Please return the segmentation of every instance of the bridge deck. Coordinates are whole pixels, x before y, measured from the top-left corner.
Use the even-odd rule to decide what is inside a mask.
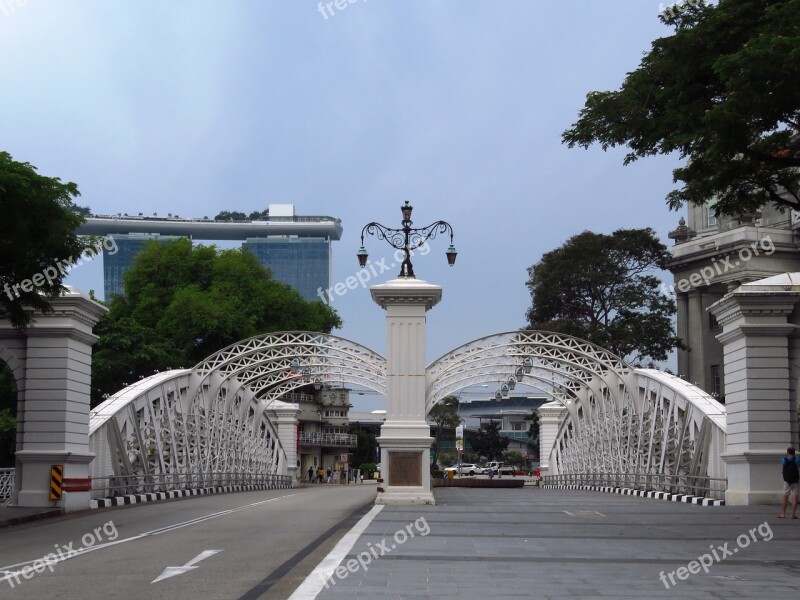
[[[800,591],[800,520],[778,519],[778,507],[707,507],[599,493],[524,489],[500,490],[436,488],[436,507],[385,507],[366,528],[341,564],[372,547],[389,550],[365,569],[358,567],[344,577],[332,577],[316,598],[327,600],[342,598],[443,598],[455,600],[493,598],[740,598],[793,597]],[[416,536],[399,545],[393,535],[399,530],[414,531]],[[689,564],[706,553],[709,573]],[[698,574],[689,573],[689,568],[700,569]],[[721,561],[715,559],[711,545]]]

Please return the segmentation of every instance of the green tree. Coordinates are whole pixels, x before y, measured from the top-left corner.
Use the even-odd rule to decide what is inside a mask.
[[[677,152],[687,163],[673,172],[674,180],[684,185],[667,196],[668,205],[675,210],[687,202],[700,205],[715,198],[718,214],[752,213],[770,201],[779,207],[800,209],[800,89],[800,0],[722,0],[716,6],[702,2],[695,8],[684,3],[680,11],[670,11],[661,19],[675,28],[673,35],[655,40],[637,69],[629,73],[618,91],[590,92],[577,122],[563,134],[563,141],[571,147],[599,143],[604,150],[610,147],[628,146],[625,165],[645,156]]]
[[[481,425],[478,432],[471,438],[471,445],[473,452],[489,461],[494,460],[502,460],[503,454],[507,449],[509,444],[509,439],[502,437],[500,433],[500,423],[492,420]]]
[[[502,457],[503,462],[514,467],[521,467],[525,465],[525,461],[524,457],[520,452],[516,451],[506,451]]]
[[[269,218],[269,210],[264,210],[262,211],[254,211],[249,214],[248,219],[252,221],[261,220],[265,220]]]
[[[670,254],[651,229],[616,230],[611,236],[587,231],[571,238],[560,247],[545,254],[539,262],[528,269],[529,277],[527,284],[532,297],[532,305],[527,314],[529,328],[560,332],[585,339],[631,361],[666,360],[668,354],[679,342],[673,331],[672,317],[676,311],[675,301],[660,291],[658,278],[653,275],[654,270],[663,268]]]
[[[92,403],[96,406],[104,397],[156,371],[190,367],[217,350],[245,338],[272,331],[301,330],[328,332],[342,323],[335,311],[321,302],[307,302],[292,287],[272,279],[251,253],[237,249],[218,252],[213,246],[193,246],[190,240],[180,239],[167,243],[151,243],[136,257],[133,267],[126,272],[124,279],[124,294],[111,299],[109,313],[102,318],[94,330],[100,338],[94,348],[92,371]]]
[[[243,221],[247,220],[247,216],[243,212],[237,211],[222,211],[214,217],[214,221]]]
[[[39,175],[31,164],[14,161],[8,152],[0,152],[0,214],[4,215],[0,223],[0,279],[2,306],[14,327],[23,328],[32,322],[32,309],[48,312],[52,309],[49,300],[63,292],[64,269],[92,246],[93,240],[79,238],[74,231],[85,219],[73,211],[72,199],[80,194],[75,183],[63,183],[58,178]]]
[[[17,387],[15,379],[11,370],[6,363],[0,361],[0,468],[7,467],[13,467],[15,461],[14,457],[16,448],[16,424],[17,402]]]
[[[433,406],[429,413],[429,417],[433,422],[436,429],[434,441],[433,465],[437,464],[438,457],[440,450],[441,441],[445,435],[445,429],[453,429],[461,423],[461,419],[458,413],[459,401],[457,397],[449,395]]]
[[[14,467],[15,463],[16,437],[16,419],[9,409],[0,409],[0,468]]]
[[[357,436],[357,446],[354,450],[350,450],[350,454],[349,461],[351,466],[359,467],[364,464],[370,463],[374,463],[376,456],[377,443],[375,435],[368,431],[356,427],[352,427],[349,432]]]
[[[531,414],[525,417],[525,420],[530,421],[528,432],[528,437],[535,441],[533,445],[537,456],[539,452],[539,420],[538,409],[534,409]]]

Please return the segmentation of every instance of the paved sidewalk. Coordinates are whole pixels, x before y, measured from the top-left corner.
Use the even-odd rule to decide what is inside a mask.
[[[341,564],[371,549],[387,548],[384,554],[365,569],[358,567],[341,579],[334,576],[316,597],[322,600],[359,598],[426,599],[540,598],[545,599],[600,598],[773,598],[796,597],[800,591],[800,520],[777,519],[778,507],[707,507],[595,492],[518,489],[437,488],[435,507],[385,507],[365,530]],[[689,563],[705,553],[708,573]],[[401,544],[400,530],[416,534]]]

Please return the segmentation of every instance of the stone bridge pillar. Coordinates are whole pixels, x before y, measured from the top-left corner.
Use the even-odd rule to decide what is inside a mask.
[[[727,429],[727,448],[722,456],[727,466],[728,487],[726,493],[726,503],[734,505],[776,504],[782,491],[780,461],[788,445],[797,445],[797,389],[798,373],[797,339],[800,317],[797,306],[800,301],[800,273],[788,273],[742,285],[709,308],[724,330],[717,338],[723,344]]]
[[[414,278],[399,278],[371,288],[372,297],[387,313],[387,405],[386,418],[378,439],[381,449],[381,473],[384,483],[379,488],[376,504],[408,505],[413,504],[435,504],[431,490],[429,451],[433,440],[426,417],[425,329],[427,311],[441,300],[442,288]]]
[[[95,456],[89,449],[89,426],[91,363],[91,348],[97,339],[91,330],[107,309],[76,290],[69,288],[69,292],[51,301],[53,312],[49,314],[36,314],[34,323],[23,332],[26,342],[24,351],[25,385],[19,396],[16,465],[16,489],[11,502],[19,506],[43,507],[60,506],[66,511],[89,509],[90,491],[64,491],[61,501],[52,501],[49,497],[51,464],[64,465],[63,478],[68,479],[85,479],[89,477],[89,464]],[[13,329],[7,321],[0,324],[0,338],[14,337]]]
[[[567,411],[566,407],[562,403],[555,401],[551,401],[541,406],[538,411],[539,421],[539,438],[540,470],[542,476],[549,475],[558,475],[555,465],[553,451],[558,433],[559,427]]]
[[[292,482],[296,481],[299,475],[298,456],[297,450],[299,441],[298,434],[298,414],[300,410],[296,405],[279,401],[274,401],[268,410],[275,425],[276,432],[286,456],[286,474],[291,477]]]

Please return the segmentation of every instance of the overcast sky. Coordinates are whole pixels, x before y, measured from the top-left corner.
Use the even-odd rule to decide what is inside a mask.
[[[628,71],[635,69],[653,39],[671,34],[658,20],[659,4],[652,0],[553,1],[359,0],[321,8],[317,0],[169,0],[0,0],[0,149],[37,166],[42,174],[76,182],[83,196],[77,201],[98,213],[154,213],[211,218],[221,210],[259,211],[271,203],[294,203],[299,215],[329,215],[343,219],[344,237],[333,245],[333,283],[356,273],[360,228],[372,219],[397,228],[403,200],[413,203],[415,227],[443,218],[454,226],[459,254],[455,268],[445,265],[446,238],[432,242],[431,253],[414,261],[416,276],[444,287],[443,301],[428,314],[428,360],[475,338],[521,327],[530,302],[525,269],[571,236],[585,230],[608,233],[618,228],[653,227],[663,239],[680,217],[664,205],[677,158],[651,158],[623,168],[622,151],[567,149],[560,134],[576,120],[587,91],[617,89]],[[385,353],[385,315],[361,287],[334,300],[345,326],[335,333]],[[75,269],[67,283],[102,293],[102,268],[98,262]],[[366,243],[372,259],[394,261],[389,246],[373,238]],[[370,284],[396,277],[394,268]]]

